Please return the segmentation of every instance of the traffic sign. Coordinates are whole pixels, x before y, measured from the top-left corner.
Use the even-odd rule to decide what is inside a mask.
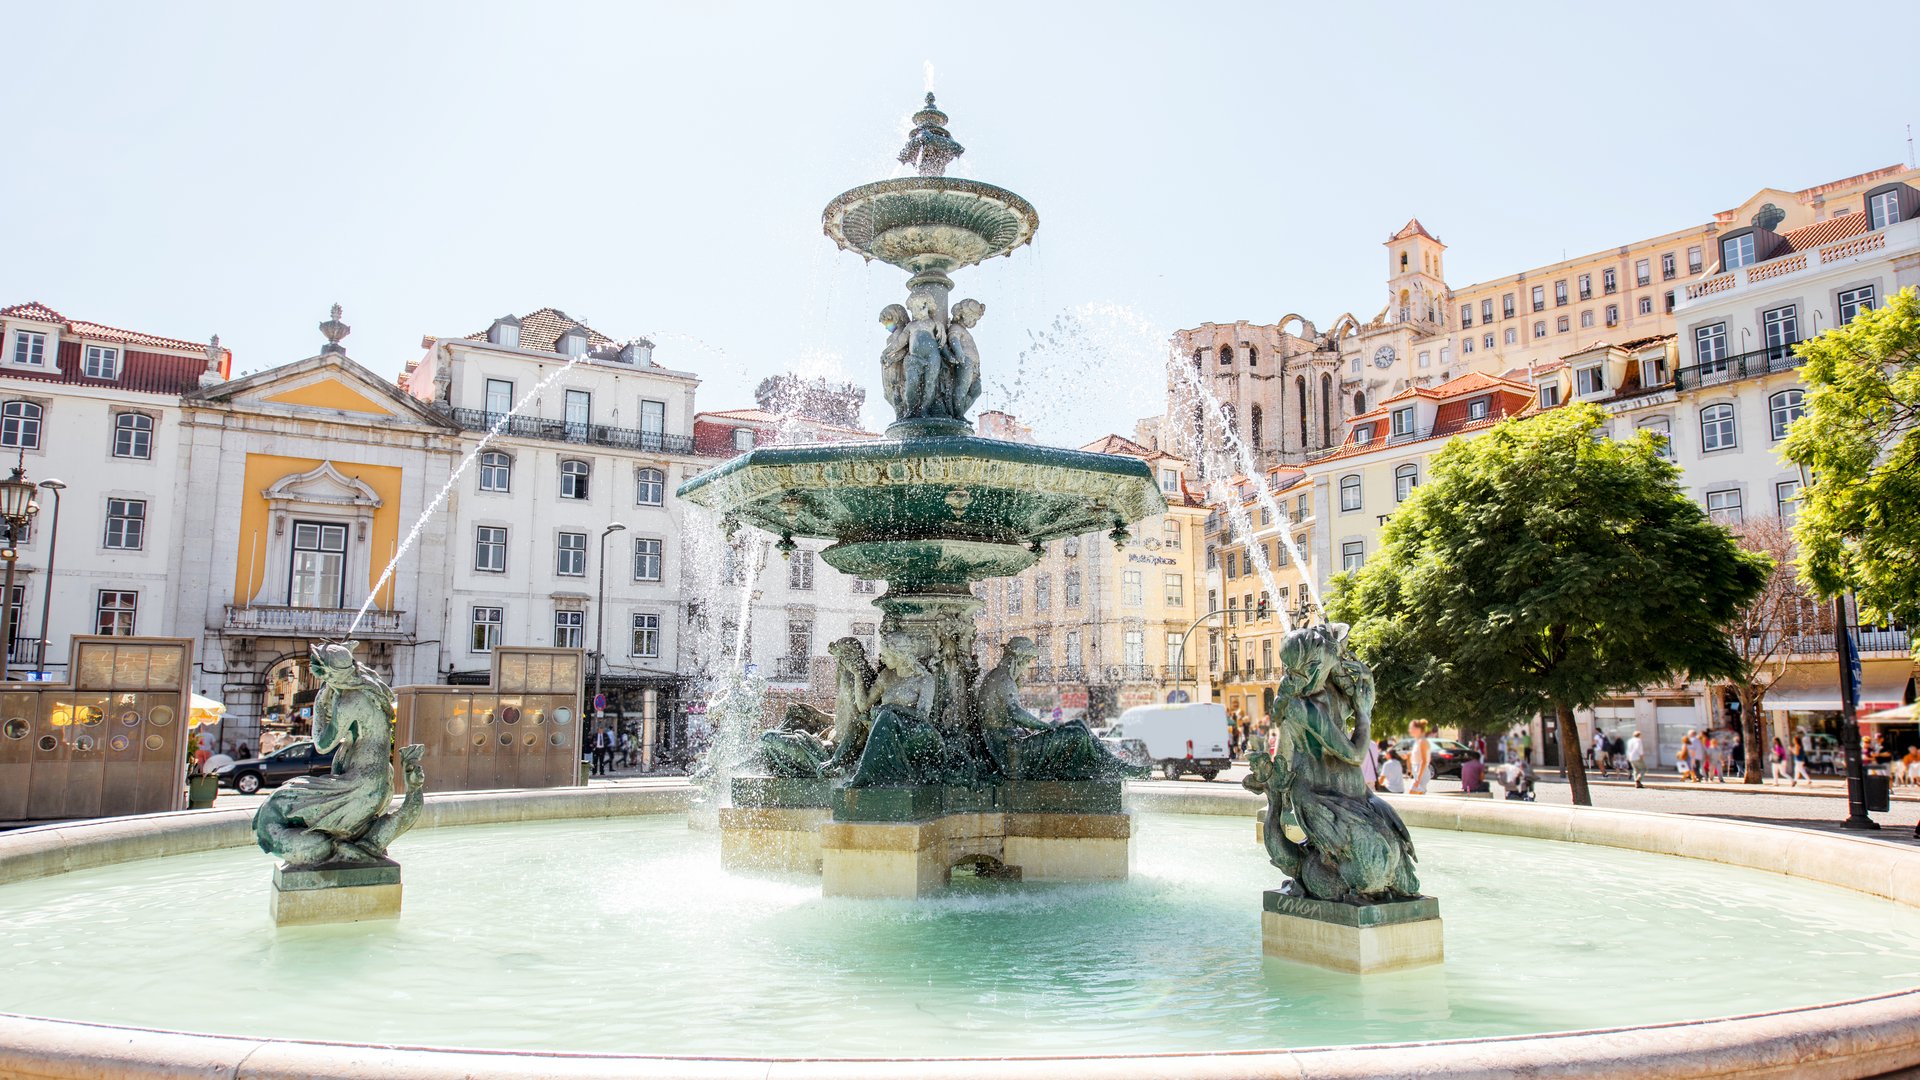
[[[1187,703],[1191,699],[1186,691],[1177,689],[1169,692],[1166,699],[1170,703]]]
[[[604,710],[606,706],[606,695],[602,693],[594,695],[593,702],[593,707],[596,712]]]

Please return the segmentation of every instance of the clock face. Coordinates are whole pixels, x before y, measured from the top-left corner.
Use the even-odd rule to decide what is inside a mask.
[[[1391,367],[1395,358],[1395,351],[1391,345],[1379,347],[1373,357],[1373,364],[1378,368],[1385,369]]]

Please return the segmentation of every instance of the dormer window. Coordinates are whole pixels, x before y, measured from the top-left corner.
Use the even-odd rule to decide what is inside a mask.
[[[754,431],[749,428],[736,428],[733,433],[734,450],[742,452],[752,450],[755,444]]]
[[[518,348],[520,333],[520,323],[518,319],[510,315],[496,320],[489,329],[487,337],[489,343],[512,348]]]
[[[1756,262],[1755,238],[1750,232],[1737,236],[1728,238],[1722,241],[1722,270],[1730,270]]]
[[[584,332],[577,330],[570,330],[561,336],[558,343],[558,350],[561,354],[573,357],[584,356],[587,351],[588,341],[587,336]]]
[[[1357,444],[1368,444],[1372,441],[1374,428],[1372,424],[1357,425],[1354,431],[1354,439]]]
[[[86,378],[101,379],[117,379],[120,355],[119,348],[89,345],[84,348],[83,371]]]
[[[1392,434],[1396,437],[1412,435],[1414,428],[1414,410],[1409,407],[1394,410],[1391,417],[1392,425]]]
[[[1871,229],[1881,229],[1901,221],[1899,193],[1897,189],[1877,193],[1871,196],[1868,203],[1869,223]]]
[[[1489,414],[1490,404],[1489,398],[1484,397],[1471,400],[1467,407],[1467,417],[1469,421],[1485,420]]]
[[[45,367],[46,336],[42,333],[20,331],[14,334],[13,362],[20,365]]]
[[[1662,355],[1643,358],[1640,362],[1641,387],[1650,389],[1654,387],[1665,385],[1668,380],[1666,358]]]
[[[1603,365],[1596,365],[1580,368],[1575,371],[1576,391],[1582,397],[1604,393],[1606,388]]]
[[[1539,400],[1541,408],[1551,408],[1560,405],[1560,389],[1557,383],[1539,386]]]

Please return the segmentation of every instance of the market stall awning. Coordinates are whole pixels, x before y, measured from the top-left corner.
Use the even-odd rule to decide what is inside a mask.
[[[1826,662],[1818,664],[1796,664],[1767,692],[1763,707],[1767,712],[1838,712],[1841,708],[1837,663]],[[1862,690],[1857,712],[1863,714],[1891,709],[1903,704],[1913,671],[1912,661],[1902,660],[1868,661],[1862,665]]]
[[[1862,715],[1857,718],[1863,723],[1912,723],[1916,718],[1916,703],[1908,703],[1897,708],[1875,712],[1870,715]]]
[[[227,708],[224,704],[196,693],[191,695],[190,710],[190,727],[206,726],[219,722]]]

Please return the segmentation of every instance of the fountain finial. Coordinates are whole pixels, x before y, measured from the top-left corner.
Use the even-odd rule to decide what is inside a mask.
[[[934,93],[927,92],[924,107],[913,115],[914,127],[898,160],[915,166],[919,176],[943,176],[947,164],[964,153],[964,148],[953,139],[946,128],[949,117],[936,107]]]
[[[330,319],[318,325],[328,343],[322,349],[322,354],[345,354],[345,348],[339,343],[352,329],[342,321],[343,309],[340,304],[336,303],[332,306]]]

